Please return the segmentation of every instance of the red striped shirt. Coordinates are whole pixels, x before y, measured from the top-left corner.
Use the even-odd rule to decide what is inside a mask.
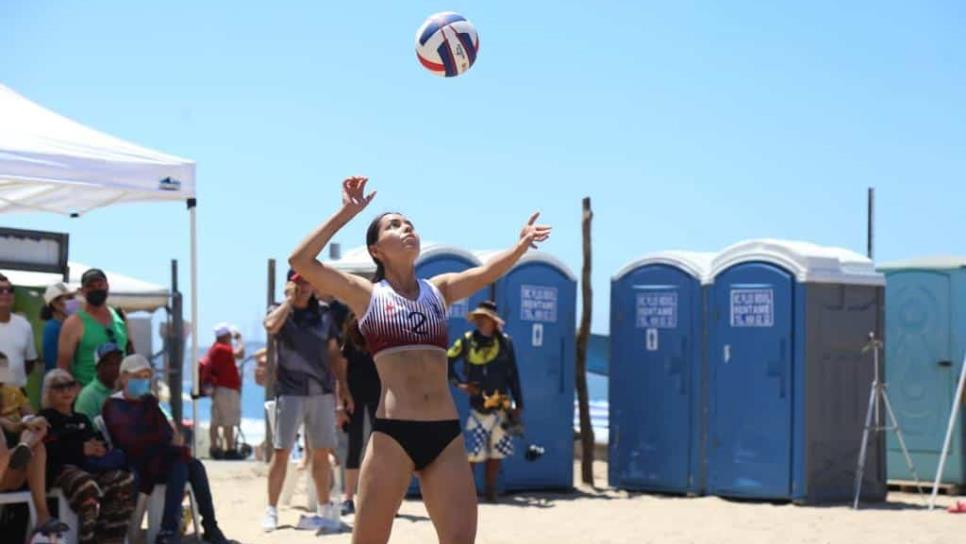
[[[418,349],[437,349],[445,352],[448,347],[448,327],[446,303],[440,291],[430,281],[419,279],[419,294],[416,300],[410,300],[400,295],[384,280],[374,285],[368,309],[359,322],[360,331],[364,336],[374,358],[383,352],[391,352]]]

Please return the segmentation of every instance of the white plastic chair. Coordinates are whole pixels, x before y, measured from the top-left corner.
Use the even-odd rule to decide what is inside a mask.
[[[27,529],[28,533],[31,531],[36,524],[36,510],[29,491],[17,491],[15,492],[0,492],[0,508],[1,510],[3,505],[12,504],[19,504],[24,503],[28,505],[29,513],[29,517]]]
[[[57,499],[57,518],[61,521],[68,525],[69,529],[67,534],[68,542],[77,542],[79,527],[79,520],[76,514],[70,507],[66,497],[60,488],[53,488],[48,495],[48,497]],[[37,519],[37,512],[29,491],[18,491],[16,492],[4,492],[0,493],[0,505],[25,503],[28,506],[29,514],[27,530],[28,535],[36,525]]]
[[[57,518],[69,527],[67,535],[69,542],[78,542],[79,528],[79,519],[77,515],[71,507],[62,489],[58,488],[53,488],[47,495],[57,500]]]
[[[132,542],[136,540],[138,532],[140,531],[143,518],[147,515],[148,522],[146,542],[153,543],[157,535],[160,531],[164,508],[166,489],[165,485],[159,484],[154,487],[150,495],[139,493],[136,507],[129,526],[128,540]],[[194,493],[190,483],[186,483],[186,490],[190,504],[193,532],[200,537],[199,523],[200,515]]]
[[[138,494],[137,504],[129,524],[127,540],[131,542],[135,542],[141,529],[142,522],[146,513],[148,518],[147,543],[153,543],[155,538],[160,531],[164,508],[166,485],[159,484],[154,486],[151,495],[142,493]],[[200,536],[199,525],[200,515],[194,493],[190,483],[186,483],[185,490],[189,497],[192,520],[192,526],[195,534]],[[111,438],[102,416],[98,415],[94,419],[94,425],[101,433],[107,442],[109,447],[113,447]]]

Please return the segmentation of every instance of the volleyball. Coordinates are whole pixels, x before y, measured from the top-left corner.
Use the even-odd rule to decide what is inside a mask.
[[[453,77],[463,74],[474,64],[479,48],[479,39],[475,28],[470,21],[455,12],[442,12],[430,16],[420,27],[416,33],[415,44],[417,57],[422,66],[434,74],[443,77]]]

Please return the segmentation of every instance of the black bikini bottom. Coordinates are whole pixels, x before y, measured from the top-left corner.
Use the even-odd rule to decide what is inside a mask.
[[[436,459],[439,455],[453,440],[462,434],[462,430],[459,420],[419,421],[375,418],[372,427],[372,432],[380,432],[394,439],[405,451],[413,462],[417,471],[423,469]]]

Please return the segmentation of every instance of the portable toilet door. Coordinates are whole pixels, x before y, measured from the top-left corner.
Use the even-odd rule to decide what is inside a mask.
[[[886,274],[886,337],[885,360],[889,397],[918,475],[931,482],[935,477],[966,345],[966,335],[963,331],[962,320],[966,313],[966,257],[927,257],[880,265],[880,270]],[[966,452],[962,428],[966,428],[960,423],[951,443],[950,452],[941,482],[959,486],[966,485]],[[913,479],[894,433],[889,433],[887,445],[888,479],[909,481]]]
[[[713,253],[670,251],[650,255],[630,263],[615,275],[611,284],[611,354],[609,378],[609,430],[608,478],[610,486],[623,489],[697,494],[703,492],[703,406],[702,383],[704,339],[704,292],[702,283],[707,277]]]
[[[437,244],[428,244],[422,251],[416,262],[416,271],[417,277],[429,280],[433,277],[441,274],[459,272],[478,266],[481,262],[473,253],[456,247]],[[465,299],[451,303],[447,309],[448,317],[449,345],[452,346],[455,341],[463,336],[465,332],[473,330],[474,325],[466,319],[468,312],[482,301],[490,297],[491,286],[487,286]],[[462,427],[469,414],[469,401],[466,394],[451,385],[450,390],[457,408]],[[482,490],[483,478],[482,473],[476,475],[478,488]],[[411,485],[410,493],[415,492]]]
[[[573,428],[576,327],[575,317],[576,299],[576,278],[567,266],[547,253],[530,251],[496,284],[496,301],[515,349],[525,407],[523,415],[525,435],[514,439],[514,454],[503,462],[503,476],[506,490],[569,489],[573,487],[573,459],[574,439]],[[526,461],[525,453],[529,445],[543,447],[545,454],[532,461]]]
[[[871,330],[881,337],[884,278],[873,270],[871,261],[853,252],[801,242],[759,240],[740,243],[721,252],[714,260],[711,273],[713,283],[709,300],[710,338],[708,352],[709,402],[707,473],[709,494],[816,503],[850,498],[873,372],[872,355],[863,350]],[[862,496],[867,500],[884,499],[884,440],[872,435]]]

